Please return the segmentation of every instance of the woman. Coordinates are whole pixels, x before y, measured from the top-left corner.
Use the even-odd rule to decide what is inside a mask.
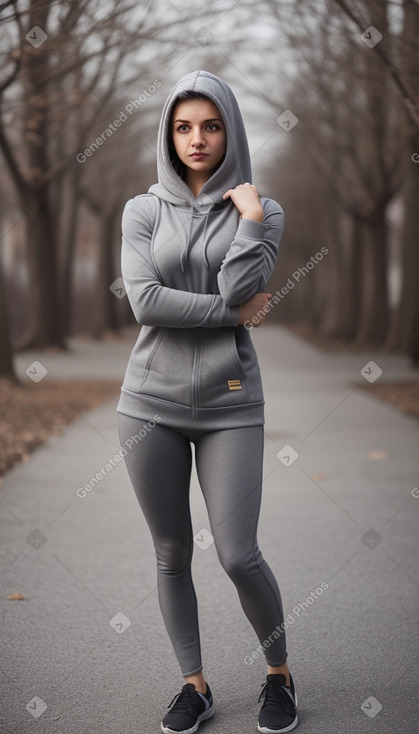
[[[158,183],[126,204],[123,216],[122,272],[131,307],[142,328],[129,360],[117,410],[121,443],[142,431],[145,437],[124,455],[129,476],[153,538],[157,558],[159,604],[185,683],[171,703],[161,726],[164,733],[193,734],[203,720],[215,714],[212,693],[203,675],[196,598],[191,573],[193,539],[189,503],[192,441],[195,447],[195,463],[219,560],[238,590],[240,603],[265,650],[268,672],[260,697],[263,701],[258,720],[258,732],[288,732],[297,725],[295,686],[288,669],[281,598],[276,581],[258,546],[256,536],[262,485],[264,402],[258,362],[250,336],[249,323],[262,324],[272,295],[263,291],[276,263],[283,226],[283,210],[273,199],[261,198],[251,182],[250,156],[239,106],[229,86],[213,74],[200,70],[183,77],[170,93],[162,113],[158,136]]]

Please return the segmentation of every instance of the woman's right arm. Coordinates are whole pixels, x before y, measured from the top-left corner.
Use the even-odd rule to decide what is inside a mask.
[[[151,257],[150,246],[153,228],[153,224],[147,216],[145,202],[140,203],[138,199],[131,199],[125,206],[122,219],[122,253],[121,257],[122,275],[130,304],[137,322],[143,325],[180,328],[237,326],[239,322],[240,306],[227,306],[221,296],[216,294],[198,294],[166,287],[162,285]]]

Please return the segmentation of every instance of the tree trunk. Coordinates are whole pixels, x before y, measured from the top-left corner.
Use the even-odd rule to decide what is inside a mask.
[[[18,349],[30,348],[55,344],[61,347],[65,347],[60,321],[58,293],[55,240],[54,233],[54,227],[49,210],[47,188],[38,186],[27,195],[26,201],[22,202],[22,209],[25,214],[26,241],[29,285],[28,302],[28,314],[26,327],[23,335],[18,345]]]
[[[334,305],[334,312],[331,319],[331,327],[337,336],[345,338],[353,336],[353,328],[348,322],[357,304],[352,302],[354,288],[351,282],[352,269],[345,267],[346,240],[346,228],[342,232],[342,221],[340,202],[337,196],[332,196],[332,203],[330,215],[330,239],[331,245],[328,245],[327,265],[331,292],[330,291],[329,303]],[[348,256],[352,259],[353,251],[351,242],[351,251]]]
[[[382,344],[387,334],[389,319],[387,275],[387,224],[385,218],[385,208],[379,210],[375,216],[363,223],[363,250],[361,255],[362,269],[362,277],[361,318],[355,335],[355,344],[360,345],[371,342],[376,345]]]
[[[338,303],[338,324],[336,328],[336,332],[338,336],[345,340],[353,340],[360,319],[361,307],[361,264],[362,242],[362,229],[360,221],[356,218],[352,219],[351,232],[347,255],[345,259],[345,272],[340,282],[340,295]]]
[[[99,261],[98,274],[96,284],[96,304],[97,312],[93,322],[93,336],[97,339],[101,339],[105,330],[108,329],[118,332],[120,328],[117,310],[118,297],[111,291],[109,287],[116,279],[114,259],[115,229],[115,209],[111,213],[100,218],[99,247]]]
[[[23,116],[29,180],[24,191],[20,191],[21,206],[25,218],[26,236],[26,245],[28,256],[28,315],[26,328],[19,345],[20,349],[37,347],[52,344],[65,347],[60,320],[58,295],[55,221],[51,214],[50,186],[41,178],[49,169],[48,131],[49,97],[47,81],[50,51],[49,44],[45,43],[40,48],[32,49],[25,47],[25,61],[23,70],[24,102]],[[29,27],[38,26],[43,30],[47,29],[52,0],[46,0],[42,4],[37,0],[31,0],[29,11]]]
[[[68,181],[64,181],[62,195],[63,213],[61,225],[63,230],[61,251],[62,255],[59,265],[60,281],[61,288],[60,307],[62,333],[65,336],[71,333],[72,302],[74,267],[78,218],[80,206],[80,193],[79,186],[81,174],[79,166],[72,171]]]
[[[15,381],[17,381],[14,369],[13,354],[13,350],[10,339],[9,320],[6,298],[5,288],[2,264],[0,258],[0,376],[4,377],[8,377]]]
[[[398,327],[393,337],[394,346],[402,345],[404,350],[410,355],[413,365],[419,366],[419,260],[418,243],[419,219],[419,131],[412,121],[410,115],[405,114],[404,127],[407,143],[406,148],[407,172],[405,176],[403,191],[404,215],[402,228],[403,240],[403,253],[402,257],[403,279],[402,294],[398,317]],[[403,8],[404,12],[402,55],[402,68],[417,99],[419,96],[419,72],[417,61],[416,43],[419,32],[419,16],[417,4],[412,0],[404,0]]]
[[[363,198],[361,215],[363,231],[361,319],[356,332],[355,344],[360,346],[365,343],[382,344],[387,334],[389,318],[388,305],[387,270],[388,266],[387,239],[387,227],[384,200],[387,204],[385,151],[389,112],[388,108],[389,100],[388,78],[375,54],[371,54],[371,49],[363,49],[365,60],[365,71],[364,88],[366,99],[366,125],[361,148],[364,167],[364,186],[366,194]],[[390,45],[388,30],[388,1],[375,0],[371,7],[377,27],[383,35],[382,44]]]
[[[419,256],[418,243],[419,221],[419,162],[415,163],[411,162],[405,177],[403,203],[404,201],[404,214],[402,231],[403,237],[403,250],[402,261],[403,281],[401,302],[399,311],[398,326],[394,339],[395,345],[402,345],[404,350],[410,355],[413,365],[419,366]],[[410,155],[419,151],[419,139],[410,149]]]

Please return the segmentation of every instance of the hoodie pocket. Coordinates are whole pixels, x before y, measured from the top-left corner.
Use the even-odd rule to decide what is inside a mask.
[[[230,327],[215,329],[203,329],[203,337],[199,373],[199,407],[205,408],[220,407],[243,404],[248,402],[248,392],[245,373],[237,350],[235,334],[235,329]]]
[[[128,390],[135,393],[139,392],[147,377],[150,366],[163,336],[162,330],[152,327],[142,326],[140,333],[132,351],[128,364],[124,380],[123,387]]]
[[[193,330],[150,327],[143,341],[139,339],[135,346],[131,360],[131,373],[129,381],[125,386],[128,390],[187,406],[191,405],[191,379],[193,359]]]

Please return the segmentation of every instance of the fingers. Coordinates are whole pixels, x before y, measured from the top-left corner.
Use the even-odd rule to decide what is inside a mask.
[[[254,317],[252,320],[252,324],[254,328],[257,328],[263,325],[265,321],[266,317],[266,314],[258,314],[256,320]]]
[[[248,182],[244,182],[246,183],[236,185],[236,188],[240,188],[249,187],[255,190],[257,190],[255,185],[252,184]]]
[[[232,193],[238,189],[243,189],[241,188],[249,187],[255,191],[257,192],[257,189],[255,185],[248,183],[250,182],[246,182],[243,184],[238,184],[235,188],[231,189],[230,189],[224,193],[222,198],[225,199],[231,196]]]

